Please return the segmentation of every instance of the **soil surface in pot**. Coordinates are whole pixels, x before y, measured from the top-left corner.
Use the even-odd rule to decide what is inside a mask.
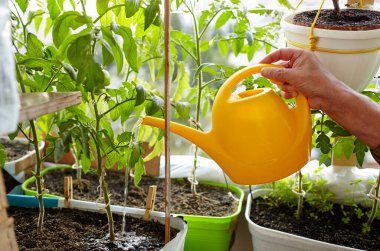
[[[184,180],[172,180],[171,187],[172,193],[172,213],[195,215],[223,217],[231,215],[236,212],[239,203],[237,194],[233,194],[233,198],[225,188],[201,184],[197,188],[198,196],[193,196],[191,192],[191,187],[189,182]],[[74,171],[70,169],[64,169],[66,170],[52,171],[45,174],[45,184],[50,194],[63,196],[63,192],[64,176],[73,175],[74,190],[73,195],[74,199],[90,201],[95,201],[99,198],[99,193],[97,189],[99,185],[99,181],[97,176],[93,174],[82,175],[86,181],[82,189],[76,184]],[[150,185],[157,185],[157,190],[154,211],[164,211],[164,180],[148,177],[144,177],[136,188],[130,179],[128,190],[127,206],[145,208],[147,193]],[[124,205],[124,173],[108,171],[106,178],[108,184],[109,192],[112,194],[110,202],[114,205]],[[29,187],[35,190],[35,187]]]
[[[14,141],[10,141],[6,139],[0,138],[0,143],[4,146],[6,155],[6,162],[10,162],[19,159],[25,155],[29,152],[34,150],[34,149],[33,145],[26,142]]]
[[[339,205],[334,205],[333,210],[333,216],[330,212],[318,215],[318,219],[313,218],[307,213],[308,209],[306,204],[303,215],[300,220],[296,220],[295,213],[296,209],[291,209],[285,206],[273,207],[266,204],[262,198],[258,198],[253,200],[250,217],[252,221],[259,225],[264,227],[321,241],[344,246],[365,250],[380,250],[380,222],[375,220],[370,233],[362,233],[362,224],[366,222],[367,218],[364,214],[361,219],[352,216],[347,224],[342,221],[343,215]],[[369,208],[362,208],[363,212],[368,212]],[[349,207],[344,210],[349,213]]]
[[[343,9],[337,13],[335,10],[327,9],[322,11],[318,19],[316,24],[316,28],[328,29],[337,30],[363,30],[380,29],[380,12],[378,11],[367,10],[353,9]],[[317,12],[315,9],[311,11],[307,11],[296,14],[293,18],[293,23],[297,25],[306,26],[310,27],[313,22]]]
[[[18,208],[10,207],[9,212],[10,216],[14,217],[16,237],[20,250],[32,250],[51,251],[56,250],[87,251],[130,250],[160,250],[164,245],[164,237],[165,228],[162,224],[152,221],[145,221],[131,217],[126,217],[126,237],[119,233],[116,242],[110,242],[107,237],[108,231],[107,219],[105,214],[69,209],[46,209],[44,224],[44,229],[42,234],[37,234],[36,230],[38,213],[38,208]],[[121,231],[122,216],[118,215],[114,215],[115,229]],[[172,229],[171,236],[173,239],[179,231]]]

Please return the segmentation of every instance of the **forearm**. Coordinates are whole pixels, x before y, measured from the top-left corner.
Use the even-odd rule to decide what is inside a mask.
[[[326,100],[330,100],[324,105],[323,109],[329,116],[351,133],[367,144],[370,148],[374,148],[380,145],[380,106],[371,101],[368,97],[364,96],[341,84],[337,84],[329,92],[330,97],[327,97]]]

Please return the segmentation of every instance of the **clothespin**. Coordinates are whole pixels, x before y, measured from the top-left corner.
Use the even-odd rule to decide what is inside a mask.
[[[73,199],[73,187],[72,176],[65,176],[64,179],[64,208],[69,208],[70,204],[70,202],[69,200]]]
[[[154,208],[154,206],[156,195],[157,186],[155,185],[151,185],[149,188],[149,189],[146,201],[146,208],[145,213],[143,219],[147,221],[148,220],[150,219],[150,215]]]

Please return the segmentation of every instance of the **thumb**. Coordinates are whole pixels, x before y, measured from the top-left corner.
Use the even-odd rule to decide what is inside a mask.
[[[273,68],[269,67],[267,68],[263,68],[261,71],[261,75],[267,78],[275,81],[284,83],[287,82],[292,82],[292,69],[284,68]]]

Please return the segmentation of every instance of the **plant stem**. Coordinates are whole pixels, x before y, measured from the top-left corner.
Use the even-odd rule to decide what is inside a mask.
[[[302,214],[303,199],[302,188],[302,175],[301,171],[299,171],[297,172],[298,180],[298,200],[296,216],[297,220],[299,220],[301,218]]]
[[[110,201],[107,184],[105,180],[105,171],[103,167],[102,166],[102,159],[100,147],[101,140],[98,138],[98,134],[96,135],[97,139],[96,144],[97,166],[97,173],[100,177],[101,182],[100,183],[101,188],[102,188],[104,199],[106,205],[105,210],[106,210],[109,228],[109,237],[111,241],[115,241],[114,225],[113,216],[111,211],[110,202]],[[100,125],[101,117],[99,113],[97,105],[94,94],[95,93],[91,92],[92,101],[94,109],[96,121],[96,132],[100,132]]]
[[[190,7],[186,4],[187,7],[192,16],[193,20],[194,30],[194,35],[196,43],[196,57],[195,55],[197,68],[201,66],[200,40],[201,39],[199,35],[199,28],[197,24],[197,20],[193,11]],[[198,75],[198,91],[197,100],[196,113],[196,117],[195,122],[196,120],[197,128],[195,129],[199,129],[200,111],[201,102],[202,88],[202,73],[201,71]],[[194,154],[194,163],[191,175],[192,186],[191,187],[192,193],[194,197],[197,193],[196,194],[196,189],[197,183],[195,173],[197,168],[198,146],[196,146]]]
[[[374,220],[377,209],[378,203],[379,194],[380,180],[380,171],[379,169],[379,174],[376,181],[375,194],[375,198],[373,198],[373,200],[371,212],[368,220],[367,223],[370,226]]]
[[[39,204],[39,213],[37,227],[37,232],[40,233],[42,232],[43,223],[45,211],[44,209],[43,194],[43,179],[41,175],[41,160],[39,150],[39,144],[36,131],[35,124],[33,120],[29,121],[32,132],[33,138],[33,143],[35,151],[36,157],[36,171],[35,176],[36,180],[37,192],[37,197]]]
[[[338,12],[340,11],[339,4],[339,0],[332,0],[334,7],[335,11]]]

